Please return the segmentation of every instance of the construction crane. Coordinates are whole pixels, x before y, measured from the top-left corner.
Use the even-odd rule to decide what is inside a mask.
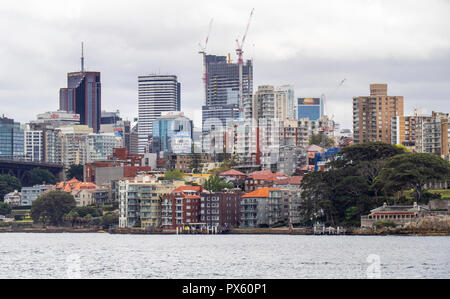
[[[206,50],[213,21],[213,18],[211,18],[209,25],[208,32],[205,41],[204,45],[203,46],[200,42],[199,45],[200,49],[199,54],[202,54],[203,56],[203,66],[204,70],[203,75],[202,81],[203,79],[205,98],[205,103],[204,103],[206,106],[207,92],[207,73],[206,54]]]
[[[238,39],[236,39],[237,46],[236,53],[238,57],[239,75],[239,96],[238,94],[239,100],[239,117],[241,118],[243,114],[243,57],[242,59],[243,52],[243,48],[244,44],[250,24],[252,16],[253,16],[254,8],[253,8],[250,14],[246,28],[241,43],[240,41],[240,44]]]
[[[333,124],[330,126],[327,125],[329,124],[325,124],[321,129],[322,133],[323,131],[322,138],[322,147],[324,147],[325,143],[325,138],[326,132],[330,132],[333,133],[335,129],[335,125]],[[346,79],[344,78],[345,79],[341,80],[337,86],[329,95],[330,96],[334,95],[341,86],[345,83]],[[326,107],[326,95],[322,93],[322,97],[324,105],[324,113],[325,115]],[[334,113],[330,118],[330,122],[333,122],[334,117]]]

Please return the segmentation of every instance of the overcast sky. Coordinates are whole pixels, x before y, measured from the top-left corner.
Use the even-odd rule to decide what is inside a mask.
[[[202,60],[198,52],[200,42],[204,43],[210,19],[214,19],[207,50],[209,54],[224,55],[230,54],[236,61],[235,40],[242,37],[251,9],[255,9],[244,49],[244,57],[254,59],[254,92],[262,84],[280,85],[289,84],[295,86],[295,97],[318,97],[323,93],[328,95],[326,110],[344,128],[352,128],[352,96],[369,95],[369,83],[388,83],[388,94],[405,96],[405,114],[411,114],[414,108],[420,108],[426,113],[433,111],[450,112],[450,0],[397,1],[354,0],[350,1],[318,0],[262,1],[239,0],[217,1],[151,0],[101,1],[1,0],[0,12],[0,114],[24,122],[34,119],[38,113],[59,109],[58,90],[67,85],[67,72],[80,70],[80,42],[85,41],[85,64],[88,70],[102,72],[102,109],[112,111],[119,109],[123,117],[130,119],[137,116],[137,76],[154,73],[177,75],[182,85],[182,110],[200,126],[203,99],[202,74]],[[336,90],[339,82],[345,78],[345,84]]]

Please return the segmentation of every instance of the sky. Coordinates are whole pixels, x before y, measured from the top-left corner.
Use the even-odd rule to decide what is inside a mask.
[[[405,115],[412,114],[415,108],[429,114],[433,111],[450,112],[450,0],[415,1],[411,0],[382,1],[370,0],[288,0],[267,1],[263,0],[220,0],[163,0],[90,1],[16,0],[1,0],[0,13],[0,113],[23,123],[36,118],[36,114],[59,109],[58,91],[67,84],[67,73],[80,70],[81,41],[85,42],[85,68],[91,71],[101,71],[102,80],[102,109],[109,111],[119,110],[122,117],[131,120],[137,116],[137,76],[148,74],[176,74],[181,85],[181,110],[192,119],[197,127],[201,127],[201,107],[203,102],[202,65],[199,43],[204,43],[211,18],[213,23],[206,51],[210,54],[221,55],[231,54],[232,60],[236,61],[236,39],[242,39],[252,8],[254,12],[244,46],[244,59],[254,59],[254,92],[258,85],[294,85],[296,97],[317,97],[326,94],[325,112],[344,128],[352,128],[352,97],[369,95],[369,83],[388,83],[388,95],[404,96]],[[337,87],[344,78],[346,83]]]

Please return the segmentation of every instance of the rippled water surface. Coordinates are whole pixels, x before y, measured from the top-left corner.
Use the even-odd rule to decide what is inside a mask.
[[[381,278],[450,278],[450,237],[361,236],[294,236],[272,235],[114,235],[103,233],[84,234],[70,233],[59,234],[4,233],[0,235],[0,278],[68,278],[72,277],[91,278],[367,278],[368,269],[372,274],[375,266]],[[379,259],[379,268],[376,264]]]

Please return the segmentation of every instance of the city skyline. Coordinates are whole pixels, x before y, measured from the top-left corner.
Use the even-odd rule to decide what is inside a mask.
[[[424,2],[350,1],[343,4],[330,1],[293,3],[285,1],[276,4],[281,8],[274,11],[269,1],[254,1],[222,3],[202,2],[195,6],[179,1],[148,3],[136,1],[131,5],[97,2],[88,6],[86,1],[75,1],[67,5],[56,1],[30,2],[26,5],[6,1],[0,9],[1,23],[4,28],[15,28],[0,34],[3,41],[1,67],[9,71],[0,75],[0,98],[2,102],[2,114],[22,123],[35,119],[37,114],[58,109],[58,89],[65,84],[67,72],[79,71],[80,42],[85,41],[85,66],[88,71],[102,72],[102,110],[113,111],[119,109],[123,118],[131,120],[137,116],[137,80],[138,75],[156,73],[177,75],[182,85],[181,110],[194,121],[197,128],[201,128],[201,106],[204,101],[202,79],[202,59],[198,52],[198,43],[205,39],[210,19],[214,17],[207,53],[214,55],[231,55],[232,61],[237,61],[235,39],[242,37],[250,11],[254,7],[255,11],[244,48],[244,59],[254,59],[254,91],[260,85],[294,85],[295,97],[319,97],[323,93],[327,94],[326,114],[333,115],[342,128],[352,128],[352,97],[366,95],[369,83],[387,83],[391,94],[405,96],[405,115],[411,115],[416,107],[426,112],[447,110],[450,55],[449,21],[445,17],[450,3],[436,0]],[[343,77],[347,82],[333,93]],[[175,4],[179,9],[171,11]],[[29,79],[23,81],[24,73]]]

